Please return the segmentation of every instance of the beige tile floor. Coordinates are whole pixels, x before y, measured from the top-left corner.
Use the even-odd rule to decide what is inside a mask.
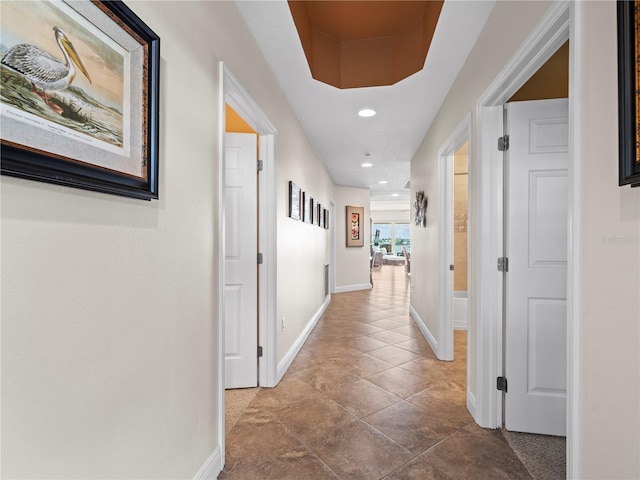
[[[527,479],[531,477],[499,432],[477,428],[466,408],[466,332],[455,332],[455,362],[439,362],[408,313],[409,283],[402,267],[386,265],[373,274],[374,286],[373,290],[333,295],[330,305],[279,385],[271,389],[261,389],[226,437],[226,467],[218,478],[222,480],[280,480],[369,479],[374,480]]]

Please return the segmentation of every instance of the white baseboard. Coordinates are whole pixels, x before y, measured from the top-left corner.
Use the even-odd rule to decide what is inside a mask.
[[[363,290],[372,289],[372,285],[371,283],[367,283],[365,284],[361,284],[342,286],[336,286],[335,289],[335,293],[343,293]]]
[[[276,384],[277,385],[287,371],[291,364],[295,359],[298,353],[304,344],[309,335],[319,320],[331,301],[331,297],[329,294],[318,310],[310,320],[303,331],[280,362],[278,362]]]
[[[433,335],[429,330],[424,322],[415,310],[411,304],[409,310],[410,315],[414,320],[421,331],[423,335],[429,344],[435,355],[437,351],[437,341]]]
[[[462,297],[454,296],[452,304],[453,326],[454,330],[467,330],[468,322],[468,299],[466,296]]]
[[[217,446],[213,453],[209,457],[201,468],[195,476],[193,480],[216,480],[223,467],[222,462],[221,450],[220,446]]]
[[[467,388],[467,408],[471,415],[474,420],[476,419],[477,405],[476,397],[475,397],[471,391]]]

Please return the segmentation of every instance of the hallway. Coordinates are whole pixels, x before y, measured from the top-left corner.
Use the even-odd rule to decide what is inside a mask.
[[[498,431],[482,430],[476,426],[466,408],[466,332],[455,332],[455,362],[439,362],[408,313],[409,283],[403,267],[385,266],[373,273],[374,289],[333,295],[332,301],[284,378],[275,389],[261,389],[226,437],[226,467],[218,478],[222,480],[349,479],[423,480],[474,479],[527,479],[531,477]]]

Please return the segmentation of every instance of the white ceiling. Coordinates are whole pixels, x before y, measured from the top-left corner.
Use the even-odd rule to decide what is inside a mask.
[[[410,209],[409,190],[405,188],[410,176],[410,161],[418,148],[482,29],[494,5],[495,0],[445,0],[423,70],[391,86],[339,89],[312,78],[288,5],[285,0],[255,1],[239,0],[237,5],[296,114],[336,184],[367,188],[371,190],[371,210]],[[378,113],[372,118],[361,118],[356,113],[363,108],[372,108]],[[362,168],[366,152],[373,167]],[[378,184],[385,179],[387,184]]]

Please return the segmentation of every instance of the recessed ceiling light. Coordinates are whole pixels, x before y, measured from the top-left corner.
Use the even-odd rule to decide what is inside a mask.
[[[364,162],[366,163],[362,163],[361,166],[366,168],[368,167],[372,167],[372,163]]]
[[[382,180],[377,183],[382,184],[386,184],[389,182],[385,180]]]
[[[359,116],[364,117],[371,117],[375,115],[376,113],[377,112],[371,109],[363,109],[358,112],[358,114]]]
[[[394,193],[390,196],[394,197],[398,197],[400,195],[398,193]]]

